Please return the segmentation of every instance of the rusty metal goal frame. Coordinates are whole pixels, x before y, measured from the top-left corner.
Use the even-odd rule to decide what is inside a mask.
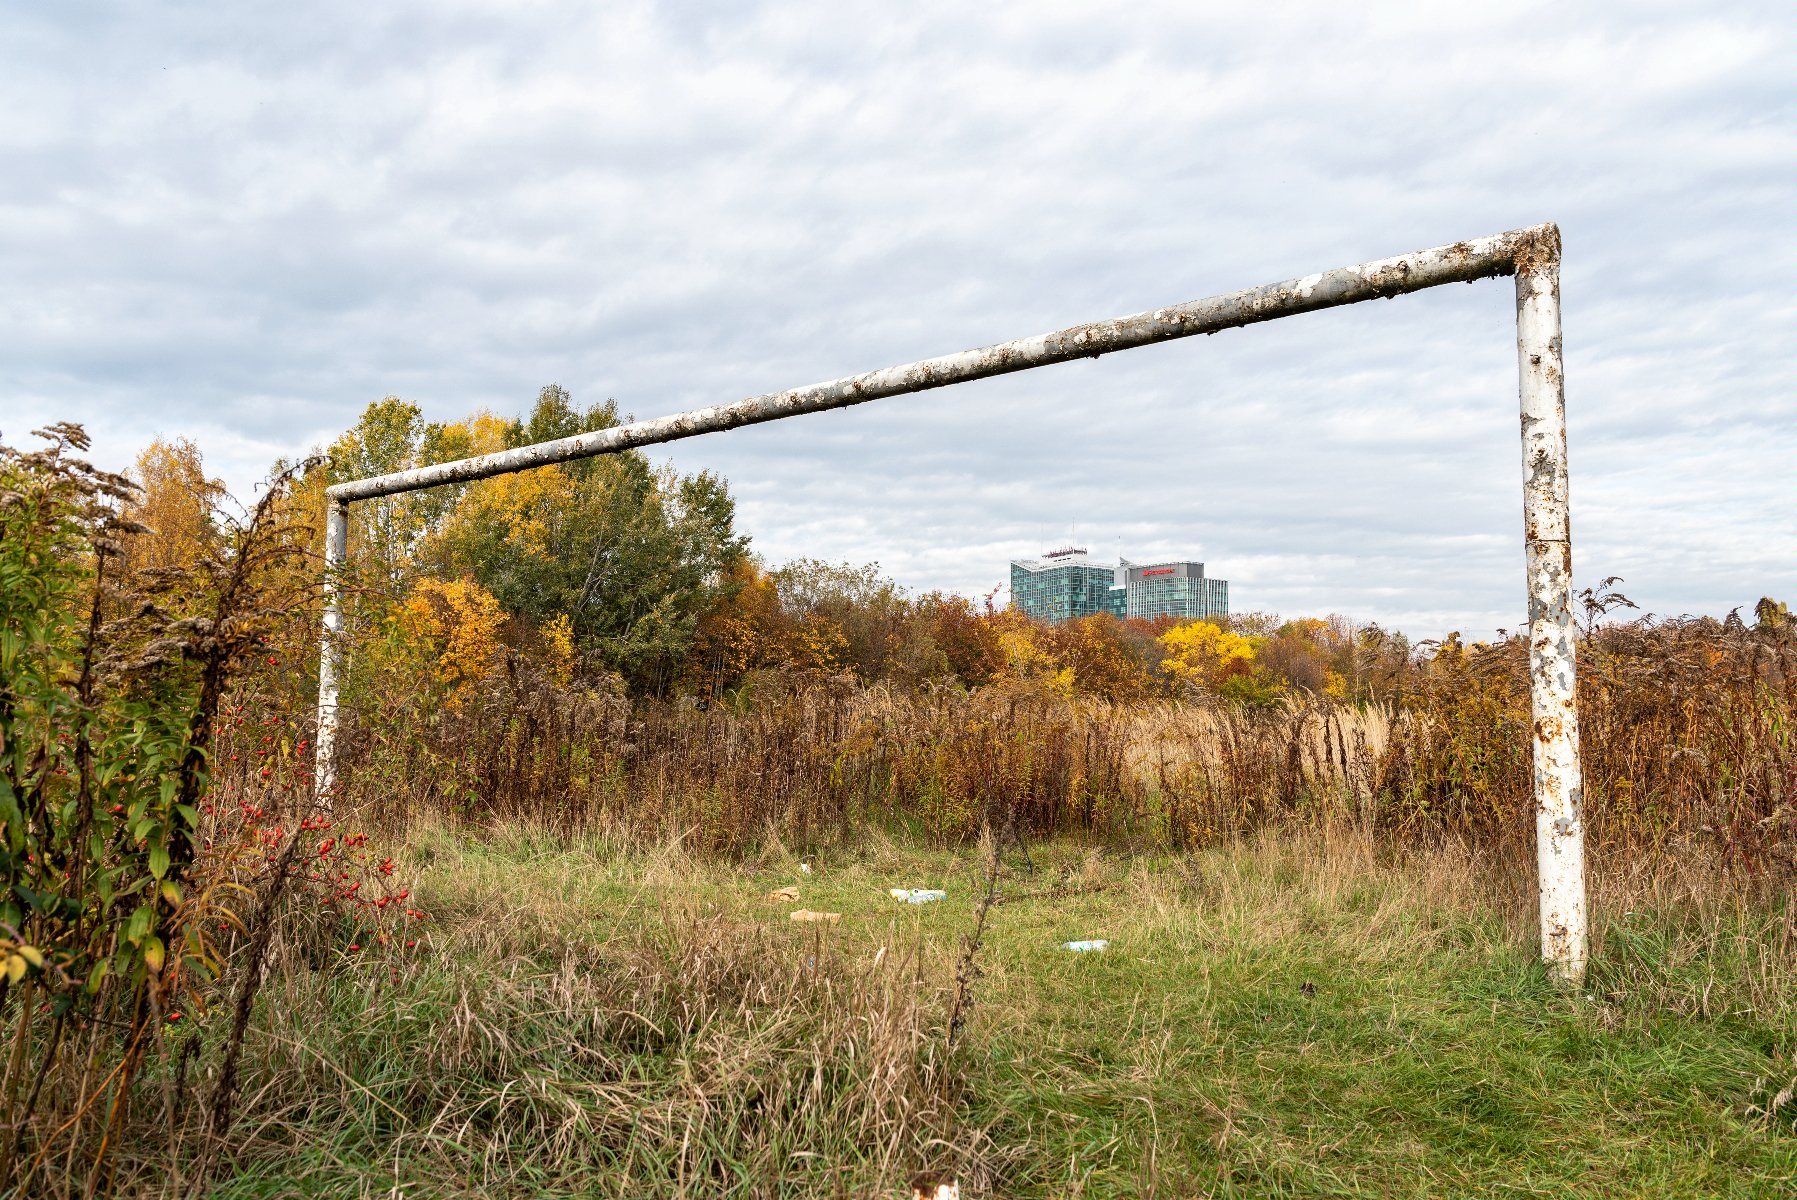
[[[338,573],[346,552],[349,505],[356,501],[606,454],[901,395],[1443,285],[1509,275],[1515,280],[1524,499],[1533,757],[1542,958],[1555,980],[1578,987],[1586,974],[1587,932],[1580,756],[1575,687],[1575,661],[1559,274],[1562,242],[1556,225],[1542,224],[1145,312],[697,410],[451,462],[338,484],[327,489],[325,607],[315,754],[317,793],[328,797],[334,786],[343,613]]]

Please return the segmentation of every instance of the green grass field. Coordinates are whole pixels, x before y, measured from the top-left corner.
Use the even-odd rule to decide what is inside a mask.
[[[673,846],[652,851],[423,829],[404,856],[431,917],[426,943],[383,959],[328,946],[274,974],[248,1053],[242,1150],[216,1195],[901,1196],[912,1169],[955,1167],[972,1196],[1785,1196],[1797,1193],[1793,1108],[1764,1113],[1797,1072],[1790,912],[1687,894],[1663,881],[1601,893],[1599,950],[1585,994],[1555,993],[1533,959],[1525,892],[1448,851],[1389,863],[1354,836],[1293,835],[1182,859],[1117,857],[1065,843],[1005,855],[961,1044],[943,1048],[960,947],[984,884],[982,851],[920,851],[884,841],[822,858],[808,877],[778,848],[747,866],[699,865]],[[911,907],[885,894],[894,885],[945,887],[947,902]],[[842,913],[839,926],[797,925],[792,907]],[[1108,938],[1108,951],[1076,956],[1058,945],[1073,938]],[[768,903],[766,892],[799,884],[798,905]]]

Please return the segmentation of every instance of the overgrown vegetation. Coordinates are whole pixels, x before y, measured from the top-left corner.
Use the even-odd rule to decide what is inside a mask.
[[[1529,880],[1458,846],[1399,852],[1359,830],[1277,832],[1189,855],[1120,855],[1067,839],[1005,854],[964,1033],[947,1053],[962,938],[986,885],[984,848],[928,849],[872,837],[809,860],[771,843],[740,864],[602,826],[556,838],[528,825],[417,823],[407,857],[432,916],[423,948],[403,955],[344,956],[316,969],[285,963],[245,1046],[244,1104],[217,1195],[624,1195],[900,1197],[913,1170],[952,1170],[975,1196],[1479,1196],[1520,1188],[1555,1196],[1785,1196],[1797,1180],[1797,1142],[1788,1105],[1765,1115],[1793,1074],[1793,948],[1776,912],[1741,910],[1716,892],[1709,863],[1600,881],[1597,966],[1584,996],[1559,996],[1535,963]],[[839,927],[796,926],[766,892],[796,883],[804,905],[843,913]],[[129,1147],[139,1179],[158,1180],[163,1152],[153,1112]],[[944,887],[942,904],[896,905],[885,893],[894,882]],[[1105,936],[1103,955],[1069,955],[1061,941]]]
[[[258,653],[294,599],[295,561],[306,550],[277,516],[285,493],[280,481],[240,527],[186,526],[193,556],[179,565],[129,539],[148,531],[133,516],[151,516],[127,479],[95,469],[76,456],[88,444],[80,430],[65,426],[46,431],[47,448],[31,453],[0,446],[0,818],[5,819],[0,927],[6,939],[0,1010],[11,1013],[10,1051],[0,1085],[7,1133],[0,1145],[0,1186],[30,1192],[61,1178],[66,1189],[91,1195],[103,1185],[110,1150],[129,1121],[146,1059],[172,1053],[164,1032],[186,1008],[203,1008],[233,955],[228,930],[242,920],[230,902],[244,855],[204,839],[201,810],[215,811],[213,755],[234,739],[220,723],[229,679],[244,658]],[[216,1133],[225,1133],[231,1089],[227,1070],[209,1097]],[[188,1100],[184,1079],[159,1097],[171,1135]],[[261,949],[254,947],[244,979],[254,979]],[[210,495],[194,496],[210,519]]]
[[[344,751],[350,790],[376,798],[393,820],[413,811],[530,819],[569,829],[601,813],[656,834],[695,826],[711,848],[741,853],[772,832],[807,846],[904,824],[931,838],[966,839],[1011,813],[1035,836],[1070,832],[1146,849],[1211,845],[1265,825],[1349,819],[1398,838],[1461,838],[1524,857],[1534,835],[1525,648],[1519,640],[1470,648],[1451,638],[1431,654],[1383,668],[1391,700],[1359,701],[1293,689],[1263,706],[1196,691],[1181,699],[1123,702],[1061,691],[1051,680],[1001,675],[982,687],[863,685],[851,673],[765,672],[726,705],[630,697],[602,678],[557,682],[552,667],[496,649],[487,681],[467,702],[441,706],[422,720],[415,695],[391,689],[359,710]],[[1797,844],[1797,757],[1788,732],[1797,704],[1797,644],[1785,628],[1696,619],[1599,626],[1583,641],[1581,687],[1587,825],[1595,854],[1676,855],[1702,847],[1723,847],[1743,878],[1785,883]]]
[[[361,506],[352,541],[350,662],[337,793],[313,797],[309,733],[319,577],[311,519],[327,481],[603,426],[618,416],[547,389],[529,417],[432,428],[398,400],[375,405],[321,464],[279,476],[254,512],[233,514],[190,443],[157,444],[128,479],[86,465],[79,430],[55,428],[41,451],[0,448],[0,1015],[9,1038],[0,1089],[0,1188],[21,1196],[419,1190],[424,1194],[864,1194],[934,1165],[999,1194],[1425,1194],[1483,1190],[1527,1153],[1530,1186],[1563,1193],[1588,1185],[1574,1167],[1624,1139],[1590,1191],[1771,1194],[1792,1178],[1797,846],[1797,628],[1772,600],[1741,619],[1622,620],[1613,580],[1585,595],[1580,702],[1598,934],[1587,994],[1555,998],[1532,965],[1532,826],[1524,643],[1422,645],[1340,620],[1139,623],[1096,617],[1051,628],[953,596],[910,596],[875,570],[802,561],[771,571],[747,557],[722,480],[658,472],[628,455]],[[805,902],[842,911],[843,926],[801,934],[758,897],[813,855]],[[893,915],[885,885],[950,882],[949,904]],[[1056,940],[1109,936],[1116,952],[1073,966]],[[957,941],[981,893],[979,930]]]

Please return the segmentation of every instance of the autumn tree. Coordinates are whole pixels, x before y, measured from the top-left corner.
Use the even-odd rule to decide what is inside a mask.
[[[1261,667],[1289,688],[1341,698],[1346,695],[1347,677],[1340,669],[1352,655],[1352,635],[1323,619],[1305,618],[1285,623],[1261,643],[1257,656]]]
[[[995,626],[965,597],[932,591],[916,600],[915,612],[941,656],[948,673],[969,688],[985,685],[993,680],[1004,667],[1004,655]]]
[[[1042,638],[1061,667],[1072,671],[1072,683],[1075,691],[1116,701],[1140,700],[1150,693],[1154,682],[1144,664],[1132,654],[1124,639],[1125,623],[1109,613],[1098,613],[1062,622],[1042,630]]]
[[[148,530],[129,539],[127,550],[129,566],[136,569],[184,569],[218,554],[224,542],[216,508],[227,494],[223,483],[206,475],[201,453],[195,442],[181,437],[169,442],[158,438],[138,456],[131,477],[138,489],[126,506],[125,516]]]
[[[1158,638],[1165,652],[1162,668],[1173,678],[1189,685],[1210,690],[1226,698],[1255,702],[1270,702],[1277,694],[1277,684],[1256,669],[1255,655],[1265,638],[1236,633],[1213,621],[1190,621],[1169,629]]]
[[[365,628],[414,593],[419,579],[472,580],[509,615],[523,619],[517,636],[549,652],[560,675],[587,661],[618,672],[640,689],[660,692],[669,686],[687,657],[700,617],[747,546],[734,530],[734,503],[723,480],[706,472],[684,477],[670,468],[656,469],[639,453],[626,452],[358,502],[350,511],[351,626]],[[368,406],[357,423],[331,446],[327,484],[471,457],[613,426],[621,419],[614,401],[578,408],[564,388],[550,384],[525,416],[508,420],[483,410],[460,422],[428,423],[417,405],[391,396]]]
[[[456,707],[471,694],[476,684],[495,668],[501,648],[500,633],[507,615],[492,595],[470,579],[446,581],[420,579],[396,611],[395,620],[404,647],[420,657],[420,665],[431,669],[449,704]]]
[[[746,555],[726,567],[724,581],[698,620],[681,681],[686,692],[714,700],[739,683],[749,672],[785,665],[792,661],[796,628],[785,612],[775,581]]]
[[[1054,693],[1071,698],[1074,692],[1075,670],[1061,662],[1058,649],[1049,633],[1053,626],[1030,618],[1019,609],[1009,608],[989,615],[986,619],[995,632],[1004,667],[1003,674],[1008,678],[1041,683]]]
[[[773,574],[787,609],[810,634],[813,658],[824,657],[826,643],[839,642],[840,667],[867,681],[888,680],[909,685],[951,674],[951,666],[932,633],[930,617],[940,606],[927,613],[913,602],[898,584],[882,575],[878,564],[829,563],[804,557],[785,564]]]
[[[425,555],[446,575],[469,575],[487,588],[507,611],[538,625],[565,615],[579,654],[621,673],[639,690],[665,692],[678,676],[706,608],[728,581],[727,571],[746,551],[746,541],[734,530],[734,503],[723,480],[705,471],[684,477],[670,468],[656,469],[639,453],[628,452],[499,476],[469,484],[442,523]],[[577,410],[563,388],[545,387],[529,416],[504,428],[506,441],[520,445],[607,427],[619,420],[614,403]]]
[[[522,422],[502,420],[483,408],[462,422],[443,424],[426,422],[418,405],[391,395],[368,405],[357,422],[329,447],[323,483],[331,485],[499,451],[515,446]],[[451,514],[470,485],[450,484],[359,501],[351,506],[350,557],[364,579],[401,595],[416,576],[437,567],[425,557],[427,539]]]

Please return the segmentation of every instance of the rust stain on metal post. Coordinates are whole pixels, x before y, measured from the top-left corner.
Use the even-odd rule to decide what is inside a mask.
[[[321,797],[333,785],[342,615],[336,572],[344,560],[348,503],[422,488],[458,483],[907,394],[1438,286],[1506,275],[1516,276],[1524,464],[1536,803],[1544,961],[1558,980],[1576,985],[1583,980],[1586,940],[1578,734],[1575,701],[1566,453],[1558,289],[1559,231],[1544,224],[967,351],[511,450],[331,486],[325,561],[330,569],[320,679],[316,777]]]
[[[1560,311],[1560,241],[1557,229],[1548,227],[1518,249],[1516,276],[1520,411],[1525,494],[1524,517],[1527,566],[1533,754],[1542,956],[1551,974],[1564,985],[1581,986],[1586,969],[1587,935],[1581,771],[1577,712],[1569,507],[1569,488]]]

